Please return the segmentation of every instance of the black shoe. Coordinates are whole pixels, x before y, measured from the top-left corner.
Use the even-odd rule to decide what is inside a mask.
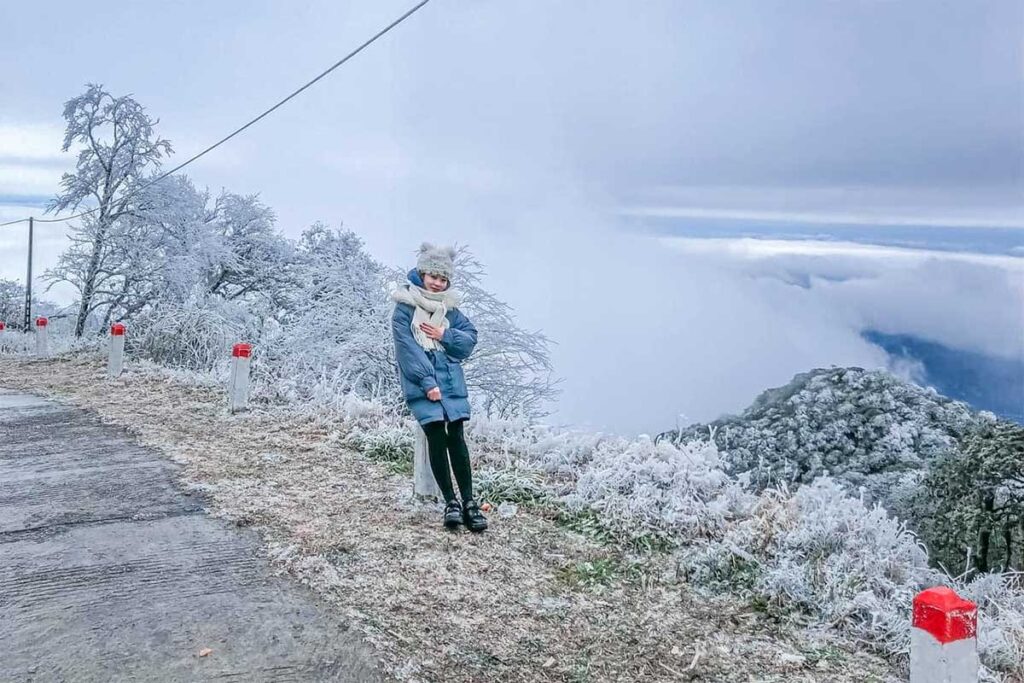
[[[462,514],[464,523],[470,531],[476,532],[480,532],[488,528],[488,522],[480,510],[479,506],[475,500],[471,499],[464,502]]]
[[[451,529],[457,528],[463,521],[463,511],[461,506],[458,501],[453,500],[448,502],[444,512],[443,523],[446,528]]]

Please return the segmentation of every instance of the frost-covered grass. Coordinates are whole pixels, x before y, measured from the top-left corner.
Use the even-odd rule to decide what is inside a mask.
[[[386,465],[390,471],[401,474],[411,474],[413,470],[414,438],[410,430],[401,426],[390,425],[371,430],[353,429],[344,440],[345,445],[357,450],[367,458]]]
[[[560,579],[572,585],[593,589],[598,591],[619,581],[632,581],[639,580],[643,574],[639,566],[625,563],[615,557],[600,557],[566,566],[560,573]]]
[[[943,583],[979,603],[979,648],[987,679],[1008,681],[1024,667],[1024,589],[1020,575],[988,574],[967,583],[929,566],[926,551],[907,527],[878,506],[869,504],[826,475],[794,489],[770,487],[759,491],[742,477],[728,475],[714,439],[678,443],[562,429],[523,421],[474,418],[468,426],[479,497],[493,503],[510,502],[548,508],[560,525],[611,546],[630,551],[670,552],[691,582],[710,591],[737,593],[775,616],[827,626],[904,664],[909,640],[911,599],[918,590]],[[355,448],[392,472],[407,474],[413,439],[404,417],[389,406],[347,394],[303,408],[340,430],[327,438]],[[584,561],[563,571],[564,581],[597,588],[629,576],[618,555]],[[211,373],[191,373],[209,383]],[[174,370],[175,377],[189,377],[189,371]]]
[[[33,352],[35,341],[34,336],[10,329],[0,333],[0,353],[24,355],[28,355]]]
[[[473,477],[474,489],[478,497],[495,505],[506,502],[522,505],[537,505],[548,501],[549,497],[542,473],[530,469],[512,466],[513,467],[496,467],[478,468]]]
[[[681,559],[695,580],[706,585],[728,585],[763,600],[768,609],[780,614],[796,610],[811,615],[890,656],[902,660],[909,650],[909,608],[914,594],[926,587],[946,584],[979,604],[979,652],[991,680],[1024,669],[1024,595],[1018,574],[986,574],[968,583],[930,567],[925,549],[905,526],[878,506],[868,506],[847,494],[837,482],[824,476],[790,494],[779,490],[762,493],[751,514],[721,535],[681,552]]]
[[[83,338],[76,338],[70,334],[70,328],[71,322],[65,318],[52,318],[47,328],[48,347],[49,355],[54,356],[67,353],[92,352],[106,348],[106,338],[92,336]],[[36,351],[36,335],[34,331],[27,333],[9,328],[0,333],[0,354],[12,354],[22,356],[34,356]]]
[[[689,579],[707,589],[735,591],[773,615],[828,626],[904,665],[909,647],[911,599],[919,590],[936,585],[948,585],[979,604],[979,649],[987,680],[1012,681],[1011,675],[1024,669],[1024,587],[1018,574],[988,574],[967,583],[929,566],[927,551],[907,527],[878,504],[869,504],[826,475],[795,489],[770,488],[757,492],[744,477],[728,475],[714,439],[675,443],[564,429],[513,420],[476,418],[470,422],[467,432],[475,460],[475,482],[480,499],[552,507],[560,525],[609,545],[636,551],[672,551]],[[376,411],[368,423],[365,412],[350,424],[354,431],[368,430],[363,449],[372,459],[396,439],[380,436],[402,428],[387,411]],[[601,585],[624,575],[608,560],[567,570],[563,578],[584,585]],[[393,427],[368,426],[373,420],[392,421]]]
[[[189,373],[161,371],[132,362],[116,382],[103,379],[101,358],[69,355],[47,361],[0,359],[0,386],[53,395],[97,412],[105,422],[126,427],[147,447],[159,449],[179,465],[183,485],[204,495],[209,512],[261,534],[276,565],[317,593],[372,643],[388,676],[399,680],[504,681],[569,680],[627,680],[652,683],[681,679],[675,672],[685,670],[698,680],[827,680],[842,683],[897,680],[888,664],[862,649],[836,649],[834,639],[757,615],[728,590],[706,598],[682,583],[674,557],[667,553],[633,553],[566,531],[542,504],[506,517],[500,505],[487,534],[447,533],[438,528],[438,510],[411,497],[410,477],[391,475],[381,464],[353,453],[343,443],[352,432],[387,427],[382,413],[360,409],[346,414],[280,408],[259,401],[250,413],[231,415],[226,412],[223,389],[186,382]],[[840,652],[833,660],[820,656],[813,671],[791,653]],[[476,446],[475,453],[486,460],[486,450]]]
[[[714,439],[676,444],[642,437],[634,440],[519,423],[479,419],[469,431],[487,464],[508,471],[544,471],[550,500],[562,507],[562,525],[605,542],[650,548],[672,548],[690,579],[705,588],[735,590],[774,615],[816,620],[904,664],[909,647],[911,599],[919,590],[936,585],[948,585],[979,604],[979,649],[987,680],[1009,680],[1024,669],[1024,585],[1019,574],[988,574],[967,583],[929,566],[927,552],[910,530],[879,505],[869,505],[826,476],[794,490],[768,488],[756,494],[743,477],[732,477],[724,471]],[[602,581],[611,570],[598,566],[580,568],[580,580]]]

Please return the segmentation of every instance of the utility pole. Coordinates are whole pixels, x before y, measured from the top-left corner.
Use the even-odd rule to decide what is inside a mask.
[[[30,217],[29,222],[28,245],[28,261],[27,268],[25,308],[23,330],[26,333],[31,331],[31,311],[32,289],[32,263],[34,218]]]

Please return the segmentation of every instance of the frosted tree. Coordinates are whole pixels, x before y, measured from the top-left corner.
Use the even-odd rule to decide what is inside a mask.
[[[0,279],[0,320],[10,326],[20,325],[23,318],[25,295],[24,286],[15,281],[6,279]]]
[[[337,394],[353,391],[362,396],[394,401],[398,390],[390,331],[391,305],[387,298],[388,272],[365,252],[361,239],[349,230],[333,230],[321,223],[316,223],[304,232],[298,244],[295,271],[303,285],[293,290],[286,303],[283,334],[273,352],[272,363],[278,364],[286,392],[297,398],[312,398],[314,394]]]
[[[288,289],[283,301],[283,332],[267,359],[287,397],[300,400],[338,395],[350,391],[397,406],[402,405],[390,323],[394,305],[388,296],[389,284],[405,280],[405,273],[383,267],[366,253],[361,239],[349,230],[332,230],[319,222],[306,231],[299,242],[292,272],[301,286]],[[543,404],[557,392],[547,351],[548,340],[542,334],[523,330],[515,324],[510,307],[482,287],[483,268],[466,248],[458,249],[456,288],[462,293],[465,310],[480,332],[478,346],[464,366],[473,401],[488,415],[498,417],[535,417],[543,414]]]
[[[525,330],[516,324],[511,307],[483,287],[484,268],[466,247],[459,247],[456,256],[457,288],[463,295],[463,308],[479,331],[478,345],[470,358],[465,362],[467,385],[478,392],[478,401],[487,416],[505,418],[517,417],[536,418],[546,414],[546,405],[557,396],[558,390],[548,349],[551,342],[542,332]]]
[[[221,246],[207,275],[207,292],[230,301],[243,298],[267,307],[271,312],[276,313],[289,289],[296,285],[296,277],[292,266],[295,259],[294,246],[275,231],[275,216],[272,210],[260,202],[257,195],[244,196],[223,191],[212,207],[209,219],[212,229],[219,237]]]
[[[210,267],[210,262],[221,246],[219,241],[207,222],[207,196],[197,191],[186,176],[174,176],[149,186],[140,192],[131,211],[120,219],[108,235],[108,253],[99,276],[105,282],[95,290],[93,307],[105,307],[104,326],[112,320],[128,320],[145,309],[172,302],[183,302],[198,289]]]
[[[1013,423],[1000,421],[985,424],[967,434],[963,439],[960,453],[944,458],[925,476],[918,501],[918,514],[924,518],[921,527],[922,535],[934,557],[953,571],[965,569],[982,573],[997,570],[1024,570],[1024,427]]]
[[[156,136],[154,128],[156,122],[148,116],[142,106],[129,96],[115,97],[96,84],[89,84],[84,94],[67,101],[63,113],[66,129],[62,150],[69,151],[73,146],[80,145],[75,171],[62,175],[62,192],[49,204],[48,211],[74,210],[86,204],[94,204],[96,210],[71,229],[72,245],[60,268],[53,273],[55,278],[69,282],[79,290],[80,299],[73,333],[79,337],[83,334],[89,316],[96,308],[93,301],[104,266],[108,262],[109,236],[116,223],[132,209],[136,190],[147,173],[159,167],[163,157],[171,153],[171,143]]]

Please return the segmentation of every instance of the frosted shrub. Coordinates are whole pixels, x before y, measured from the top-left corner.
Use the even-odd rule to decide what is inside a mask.
[[[516,419],[505,420],[482,417],[476,417],[468,423],[467,434],[474,444],[486,452],[488,461],[511,463],[523,461],[545,472],[574,482],[586,464],[592,460],[599,448],[611,443],[622,449],[628,441],[619,437],[612,437],[599,433],[563,429]]]
[[[165,307],[153,314],[142,317],[131,334],[126,338],[130,351],[154,362],[174,368],[201,371],[210,371],[227,366],[231,345],[242,337],[241,326],[233,322],[218,311],[198,306]]]
[[[777,535],[772,559],[758,582],[758,589],[765,595],[780,602],[787,601],[820,614],[830,623],[841,625],[858,637],[874,642],[889,653],[904,652],[909,641],[909,610],[914,595],[923,588],[943,582],[942,574],[928,567],[927,554],[914,535],[879,506],[866,507],[861,500],[847,496],[839,484],[829,478],[822,478],[797,491],[788,503],[792,516],[791,523],[782,527]]]
[[[679,446],[663,441],[656,443],[645,437],[633,440],[596,433],[561,429],[511,420],[477,419],[471,422],[468,433],[487,468],[481,472],[484,490],[493,489],[499,499],[537,498],[537,491],[546,487],[549,498],[565,506],[571,515],[591,515],[603,528],[620,538],[635,541],[653,538],[673,544],[688,542],[721,528],[726,521],[746,511],[757,497],[744,491],[742,480],[730,477],[721,468],[715,443],[695,442]]]
[[[354,448],[373,460],[395,463],[411,463],[413,457],[414,439],[411,431],[403,426],[382,426],[375,429],[352,429],[345,441],[346,445]]]
[[[979,653],[984,664],[992,671],[1024,673],[1024,576],[1020,573],[984,574],[958,589],[963,596],[975,602],[979,607],[978,642]]]
[[[317,222],[304,232],[294,253],[293,269],[298,284],[291,291],[281,318],[281,334],[268,344],[266,363],[274,387],[285,400],[330,404],[332,397],[353,393],[367,399],[388,400],[400,398],[391,338],[390,317],[393,304],[388,300],[386,284],[388,271],[365,252],[361,239],[351,231],[335,231]]]
[[[529,504],[548,500],[548,490],[542,473],[520,466],[502,468],[481,468],[473,472],[474,490],[479,498],[495,504],[506,502]]]
[[[912,598],[920,589],[943,582],[941,574],[928,566],[927,555],[912,533],[878,506],[868,507],[860,500],[849,497],[833,479],[821,478],[790,495],[777,491],[766,491],[750,517],[731,527],[723,536],[686,555],[686,561],[699,579],[728,582],[735,571],[746,588],[779,611],[797,607],[872,644],[891,655],[905,652],[909,642],[909,615]]]
[[[305,408],[319,415],[334,415],[352,423],[375,425],[388,421],[392,424],[396,424],[400,419],[394,406],[383,404],[382,402],[369,400],[350,392],[340,394],[323,396],[321,401],[306,405]]]
[[[63,317],[54,317],[50,316],[47,328],[49,353],[53,355],[82,352],[87,353],[93,353],[105,348],[107,341],[106,337],[98,337],[78,338],[74,337],[72,332],[73,320]],[[33,322],[32,331],[25,333],[8,327],[0,336],[0,353],[7,353],[31,356],[35,354],[36,340]]]
[[[14,330],[9,328],[0,335],[0,353],[27,355],[33,352],[35,345],[35,341],[34,337],[31,333],[27,334],[23,333],[19,330]]]
[[[57,328],[56,330],[50,330],[49,343],[51,354],[107,352],[108,336],[94,336],[79,338],[74,337],[70,329],[61,330]],[[30,339],[34,349],[34,339]]]
[[[651,536],[673,543],[693,541],[697,538],[721,532],[728,521],[744,514],[756,498],[720,469],[717,450],[713,444],[695,443],[679,447],[664,441],[655,443],[644,437],[631,442],[607,442],[597,449],[593,458],[584,468],[577,481],[576,490],[564,499],[571,510],[591,509],[608,529],[620,536],[634,540]]]
[[[909,651],[910,609],[914,595],[926,587],[948,585],[979,604],[979,653],[990,674],[1019,670],[1024,664],[1024,592],[1012,585],[1013,576],[986,575],[966,585],[929,566],[926,552],[912,532],[878,505],[866,506],[861,499],[850,497],[836,481],[823,477],[791,494],[777,489],[764,491],[748,517],[728,527],[726,532],[679,554],[694,580],[711,585],[729,584],[738,586],[779,613],[798,608],[893,657],[902,658]]]

